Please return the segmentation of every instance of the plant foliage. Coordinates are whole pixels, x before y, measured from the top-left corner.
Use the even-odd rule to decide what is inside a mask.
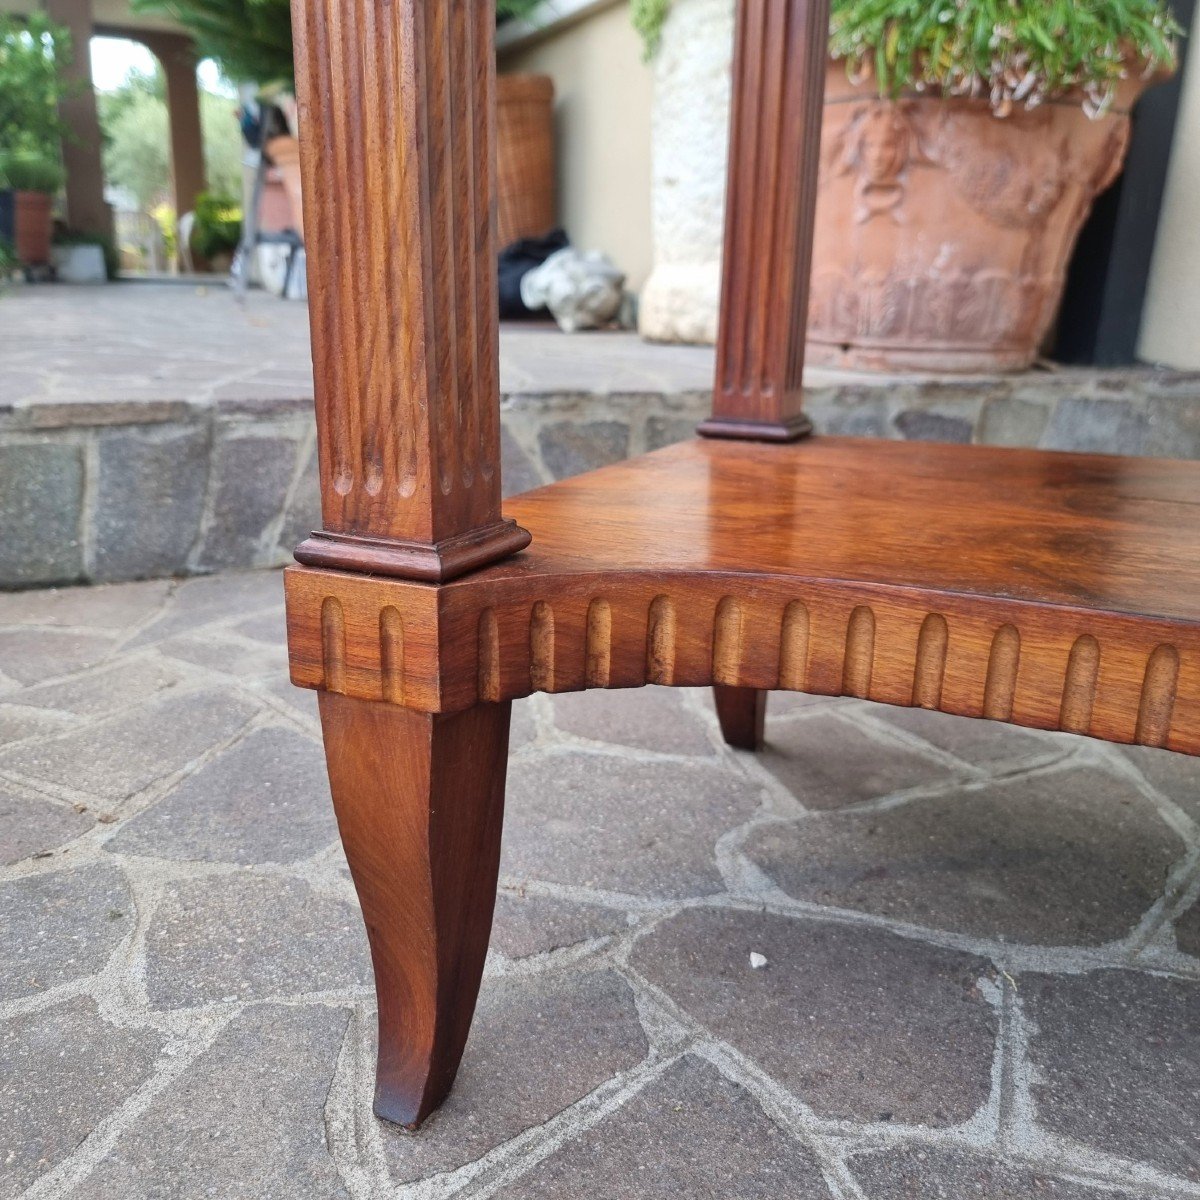
[[[193,250],[202,257],[210,259],[221,253],[231,253],[237,249],[241,233],[242,211],[239,203],[230,197],[206,192],[197,197],[195,209],[195,221],[191,240]]]
[[[133,0],[134,10],[166,13],[190,31],[195,39],[201,56],[213,58],[228,78],[240,82],[255,82],[269,89],[273,85],[288,88],[294,86],[291,14],[289,0]],[[536,7],[540,0],[495,0],[498,19],[525,16]]]
[[[7,151],[0,151],[0,186],[6,186],[16,191],[40,192],[50,194],[56,193],[63,185],[65,174],[56,150],[54,156],[41,150],[29,148],[20,148]]]
[[[1164,0],[870,0],[831,0],[830,56],[845,61],[852,77],[874,78],[881,96],[894,96],[908,89],[987,97],[999,116],[1021,103],[1030,108],[1052,97],[1079,90],[1090,113],[1100,113],[1111,99],[1115,84],[1131,70],[1151,71],[1174,66],[1174,38],[1181,33]],[[657,44],[670,0],[631,0],[632,18],[651,54]]]
[[[33,150],[48,155],[57,154],[64,128],[58,113],[58,102],[69,90],[62,74],[71,59],[71,41],[66,29],[54,24],[42,13],[34,11],[26,18],[0,13],[0,151]]]

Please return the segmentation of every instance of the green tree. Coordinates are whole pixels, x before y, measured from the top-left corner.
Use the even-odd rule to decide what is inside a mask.
[[[140,209],[148,212],[170,199],[170,158],[169,119],[162,71],[157,69],[151,72],[131,72],[119,88],[98,95],[98,107],[104,139],[104,166],[107,182],[131,193]],[[231,98],[202,89],[200,95],[201,118],[208,189],[219,194],[241,195],[241,135],[235,118],[236,104]]]
[[[44,14],[34,11],[26,18],[0,14],[0,150],[33,150],[57,158],[63,129],[57,107],[58,101],[66,89],[61,73],[71,60],[71,41],[67,31],[49,21]]]

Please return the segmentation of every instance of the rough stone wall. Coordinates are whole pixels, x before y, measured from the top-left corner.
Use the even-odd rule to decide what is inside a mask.
[[[311,397],[249,401],[36,405],[0,413],[0,588],[204,574],[223,568],[280,565],[320,518]],[[820,433],[1200,459],[1200,375],[1137,370],[1040,372],[990,379],[886,379],[814,373],[806,404]],[[502,398],[504,494],[510,495],[689,437],[709,405],[707,392],[665,389],[627,392],[511,393]]]

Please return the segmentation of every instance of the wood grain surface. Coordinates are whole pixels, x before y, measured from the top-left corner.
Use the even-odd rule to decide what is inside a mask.
[[[393,652],[389,693],[410,707],[445,712],[544,690],[703,684],[848,695],[1200,753],[1200,463],[825,437],[785,446],[710,440],[689,442],[517,497],[509,508],[536,536],[531,550],[438,589],[291,568],[286,583],[294,681],[376,700],[386,694],[380,631],[385,608],[403,634],[402,671]]]

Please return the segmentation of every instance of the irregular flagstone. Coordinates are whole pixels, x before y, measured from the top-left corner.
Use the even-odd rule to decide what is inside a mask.
[[[281,571],[273,570],[228,571],[217,575],[191,579],[175,585],[170,600],[156,620],[150,623],[128,643],[130,649],[160,641],[175,634],[194,631],[209,623],[227,620],[273,606],[283,609],[283,579]]]
[[[987,960],[871,929],[739,910],[696,908],[669,919],[636,946],[631,965],[718,1038],[730,1043],[822,1117],[873,1122],[894,1121],[944,1127],[968,1120],[988,1099],[997,1020],[979,985],[990,970]],[[750,967],[750,953],[762,954],[768,962],[760,970]]]
[[[25,707],[22,702],[25,693],[16,690],[11,697],[12,703],[0,703],[0,746],[6,746],[26,738],[52,735],[70,729],[77,723],[66,714]]]
[[[72,1154],[102,1120],[109,1116],[150,1077],[163,1039],[154,1030],[113,1027],[100,1018],[93,1000],[80,996],[55,1007],[14,1017],[0,1026],[0,1154],[0,1193],[13,1197]]]
[[[719,1074],[713,1066],[693,1056],[684,1057],[598,1125],[571,1140],[521,1178],[495,1194],[503,1200],[561,1200],[565,1197],[619,1197],[623,1200],[737,1200],[827,1200],[831,1195],[813,1153],[772,1123],[752,1096]]]
[[[106,721],[0,754],[0,766],[35,780],[114,800],[122,800],[179,769],[240,729],[256,711],[242,697],[215,689],[161,698]]]
[[[821,714],[806,720],[770,726],[767,745],[760,755],[760,761],[807,808],[824,810],[843,807],[921,785],[935,784],[950,778],[950,771],[939,763],[898,746],[882,742],[867,731],[854,726],[853,719]]]
[[[161,653],[175,659],[234,677],[258,676],[273,672],[287,673],[287,654],[285,645],[247,645],[242,641],[209,632],[201,635],[186,634],[171,637],[159,643],[158,648]]]
[[[700,721],[684,707],[680,693],[668,688],[647,687],[642,689],[606,690],[561,694],[553,697],[554,719],[559,730],[594,740],[666,753],[686,755],[710,755],[715,752]]]
[[[1200,959],[1200,901],[1190,907],[1175,923],[1175,934],[1178,948],[1184,953]]]
[[[120,584],[46,589],[0,594],[0,625],[68,626],[128,632],[153,615],[163,604],[175,584],[169,579]]]
[[[44,854],[54,850],[77,837],[93,825],[94,819],[89,812],[80,813],[70,806],[53,802],[42,797],[18,792],[0,780],[0,864],[9,865],[36,854]]]
[[[1039,1123],[1050,1130],[1107,1153],[1142,1161],[1200,1185],[1200,983],[1119,970],[1104,970],[1073,976],[1022,975],[1017,983],[1032,1030],[1028,1054],[1034,1067],[1034,1093]]]
[[[1200,822],[1200,758],[1177,754],[1157,749],[1122,747],[1120,752],[1128,757],[1153,786],[1181,807],[1195,821]]]
[[[20,704],[89,716],[99,715],[124,709],[179,686],[187,677],[186,671],[171,661],[153,656],[136,658],[65,680],[25,689],[17,698]]]
[[[624,914],[610,908],[573,903],[562,899],[528,896],[503,890],[497,897],[490,945],[513,960],[570,946],[626,929],[629,925]]]
[[[72,1194],[72,1200],[263,1200],[334,1200],[348,1196],[328,1151],[322,1113],[349,1018],[349,1010],[319,1006],[288,1007],[269,1005],[242,1011],[172,1087],[160,1094]]]
[[[457,1168],[486,1154],[489,1150],[562,1111],[616,1075],[643,1060],[649,1047],[637,1017],[632,990],[614,971],[577,976],[546,975],[486,982],[459,1074],[448,1100],[415,1136],[391,1126],[381,1126],[387,1158],[395,1182],[406,1182]]]
[[[110,851],[182,860],[221,861],[245,864],[295,861],[312,855],[338,838],[322,750],[312,739],[290,729],[270,728],[257,730],[180,783],[173,792],[130,821],[106,846]]]
[[[922,1147],[875,1155],[862,1155],[851,1160],[851,1170],[868,1200],[968,1200],[974,1196],[982,1200],[1097,1200],[1132,1200],[1133,1193],[1072,1182],[1022,1164],[1010,1164],[984,1155],[964,1151]]]
[[[1050,735],[1040,735],[998,722],[964,717],[917,708],[904,708],[887,705],[873,705],[869,707],[873,715],[894,725],[969,763],[980,766],[991,766],[1049,754],[1064,743]]]
[[[712,848],[720,836],[749,818],[760,805],[759,789],[732,772],[687,764],[633,762],[613,756],[565,751],[510,763],[501,871],[512,879],[530,878],[656,896],[708,895],[723,889]]]
[[[1125,935],[1160,895],[1167,871],[1184,850],[1183,843],[1130,784],[1100,770],[1088,768],[1016,779],[868,813],[834,813],[754,830],[743,851],[792,897],[954,931],[1035,944],[1101,944]]]
[[[365,932],[356,906],[320,896],[301,880],[236,872],[169,884],[148,929],[146,939],[146,985],[152,1007],[162,1009],[191,1006],[236,999],[244,1001],[363,986],[371,980]]]
[[[119,869],[104,862],[82,867],[16,879],[0,884],[0,1001],[31,995],[98,971],[134,923],[132,896]]]
[[[536,736],[536,724],[531,699],[525,698],[513,702],[511,714],[509,742],[509,749],[511,753],[533,742]]]
[[[234,632],[272,646],[286,647],[286,624],[282,604],[278,609],[257,614],[240,623],[235,624],[232,628]]]
[[[92,666],[111,653],[115,645],[114,636],[105,633],[47,628],[0,631],[0,671],[13,680],[28,685],[59,677]]]

